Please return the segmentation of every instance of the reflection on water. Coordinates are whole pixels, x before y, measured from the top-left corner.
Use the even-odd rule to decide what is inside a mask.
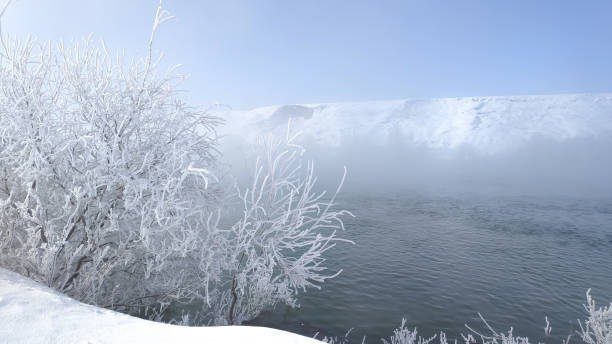
[[[585,291],[589,288],[597,301],[604,305],[612,301],[612,199],[560,199],[477,196],[419,196],[409,192],[379,196],[353,194],[344,196],[340,203],[355,214],[357,218],[347,220],[346,238],[356,241],[356,245],[340,245],[328,255],[328,267],[345,270],[340,276],[327,282],[321,290],[311,290],[300,295],[301,310],[279,307],[255,320],[252,324],[279,328],[311,336],[316,332],[326,335],[342,335],[352,327],[351,338],[360,339],[365,334],[371,343],[379,342],[379,337],[388,337],[404,317],[424,335],[432,335],[442,329],[452,338],[465,331],[464,323],[481,330],[477,312],[481,312],[493,327],[499,330],[506,330],[513,325],[515,334],[531,337],[532,341],[544,340],[545,314],[551,321],[556,342],[577,328],[576,317],[584,318]]]

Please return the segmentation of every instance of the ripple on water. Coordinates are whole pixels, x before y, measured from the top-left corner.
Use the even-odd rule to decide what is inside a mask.
[[[531,336],[534,342],[543,337],[544,316],[551,318],[555,340],[563,339],[576,325],[575,319],[584,316],[582,306],[587,288],[592,288],[594,297],[604,303],[612,301],[612,200],[591,200],[534,198],[528,199],[495,197],[477,198],[440,197],[434,198],[396,195],[392,197],[352,196],[340,200],[358,217],[347,221],[346,238],[355,241],[357,245],[339,245],[329,256],[328,263],[331,270],[344,269],[338,278],[326,282],[322,290],[314,290],[300,295],[301,310],[289,311],[281,307],[258,318],[253,323],[299,332],[311,336],[316,330],[326,335],[342,335],[352,327],[352,337],[359,340],[364,334],[373,342],[388,336],[404,317],[424,335],[431,335],[443,329],[453,336],[465,331],[464,323],[483,330],[476,312],[481,312],[493,326],[501,330],[514,326],[516,334]],[[309,326],[295,326],[304,322]]]

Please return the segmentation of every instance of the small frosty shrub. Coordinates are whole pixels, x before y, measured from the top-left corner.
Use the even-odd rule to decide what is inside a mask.
[[[590,294],[590,288],[587,292],[587,303],[584,307],[590,316],[584,321],[584,325],[580,322],[581,331],[580,336],[583,341],[588,344],[612,344],[612,302],[608,307],[596,308],[595,302]]]
[[[428,344],[436,338],[435,336],[428,338],[424,338],[420,336],[417,336],[417,330],[415,329],[411,331],[406,326],[406,319],[402,319],[402,322],[399,328],[395,329],[393,335],[389,339],[389,341],[382,339],[383,344]]]
[[[586,344],[612,344],[612,304],[606,308],[597,308],[590,294],[590,289],[586,293],[587,299],[587,303],[584,307],[589,317],[584,322],[579,321],[581,329],[577,336]],[[511,327],[507,334],[495,332],[479,313],[479,316],[490,332],[489,336],[481,334],[468,327],[468,328],[480,338],[482,344],[529,344],[529,339],[525,337],[520,337],[514,336]],[[545,334],[549,336],[552,329],[547,317],[546,319]],[[573,337],[569,336],[562,344],[568,344]],[[472,338],[469,340],[474,342],[476,341]]]
[[[612,344],[612,304],[607,307],[597,308],[590,294],[590,288],[587,292],[587,304],[584,306],[588,314],[588,318],[583,322],[579,321],[581,329],[578,333],[578,337],[584,344]],[[529,344],[529,338],[526,337],[514,336],[512,326],[507,333],[499,332],[493,329],[483,317],[479,313],[479,316],[489,333],[485,334],[477,331],[466,325],[470,333],[461,335],[461,341],[466,344]],[[381,339],[384,344],[429,344],[433,342],[438,338],[440,344],[459,343],[458,339],[450,342],[444,332],[428,338],[419,336],[416,329],[412,330],[406,327],[406,320],[402,319],[401,326],[395,329],[389,339]],[[348,338],[326,337],[321,340],[327,344],[349,343]],[[552,330],[547,317],[545,317],[546,325],[543,330],[548,337]],[[570,344],[572,336],[568,336],[567,339],[563,340],[560,344]],[[361,343],[365,343],[365,336]]]
[[[493,329],[483,317],[480,313],[478,315],[490,333],[487,335],[478,332],[466,325],[466,327],[480,339],[480,343],[485,344],[529,344],[529,339],[526,337],[521,337],[513,335],[513,327],[510,328],[507,333],[499,332]],[[462,337],[466,343],[475,343],[477,342],[471,334]],[[547,321],[545,332],[550,333],[549,328],[549,324]]]
[[[332,337],[328,337],[326,336],[321,339],[322,343],[333,344],[348,344],[350,343],[348,337],[353,329],[349,329],[345,335],[341,337],[336,336]],[[365,344],[366,340],[366,339],[365,335],[362,340],[362,344]],[[320,333],[316,333],[313,338],[316,340],[319,334]]]

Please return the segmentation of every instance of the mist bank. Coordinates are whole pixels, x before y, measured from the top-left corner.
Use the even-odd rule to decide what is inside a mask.
[[[344,191],[383,192],[406,190],[429,192],[458,192],[605,197],[612,194],[612,94],[594,95],[569,95],[463,98],[331,104],[290,105],[261,108],[248,111],[227,111],[220,114],[228,122],[221,130],[221,149],[233,171],[239,175],[251,170],[250,152],[257,137],[270,133],[286,135],[287,122],[291,120],[291,132],[301,132],[301,141],[307,150],[305,154],[316,162],[321,184],[329,188],[341,177],[344,165],[349,169]]]

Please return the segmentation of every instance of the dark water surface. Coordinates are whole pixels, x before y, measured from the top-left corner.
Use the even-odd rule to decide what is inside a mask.
[[[300,308],[279,307],[262,315],[250,324],[269,326],[312,336],[316,332],[326,335],[340,336],[353,327],[350,337],[359,344],[365,334],[369,343],[380,343],[380,337],[388,337],[405,316],[410,327],[416,327],[420,334],[428,336],[443,330],[452,338],[466,332],[464,324],[483,331],[477,312],[481,313],[495,329],[506,331],[513,325],[515,334],[530,337],[533,341],[558,342],[577,329],[577,318],[585,319],[584,303],[586,290],[592,287],[592,296],[602,305],[612,302],[612,199],[546,198],[542,197],[440,196],[425,196],[412,193],[399,193],[383,195],[345,195],[339,202],[357,216],[348,220],[344,237],[355,241],[356,245],[340,244],[328,254],[328,265],[332,270],[344,269],[340,276],[325,283],[321,290],[309,290],[299,296]],[[551,320],[553,340],[544,338],[545,314]]]

